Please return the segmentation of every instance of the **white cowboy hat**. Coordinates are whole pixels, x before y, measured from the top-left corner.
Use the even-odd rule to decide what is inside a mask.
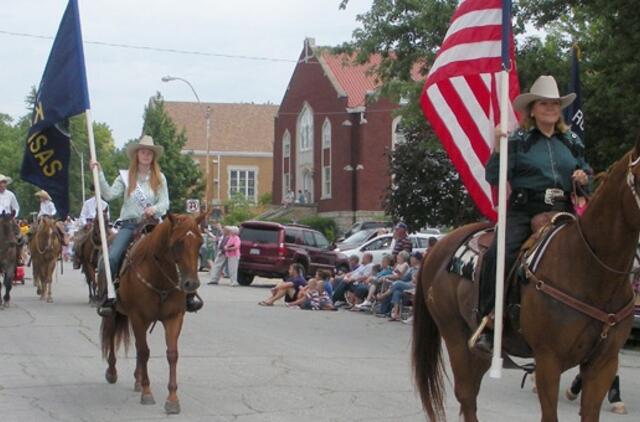
[[[0,174],[0,183],[2,182],[6,182],[7,184],[7,185],[12,183],[12,178],[9,177],[2,174]]]
[[[45,191],[44,190],[40,190],[34,194],[35,196],[43,198],[47,200],[51,201],[52,199],[49,194]]]
[[[516,111],[524,111],[532,102],[543,99],[550,100],[559,100],[560,102],[561,109],[563,109],[570,105],[576,98],[576,93],[571,93],[561,97],[559,94],[559,90],[556,82],[553,76],[541,75],[534,83],[531,88],[529,93],[521,94],[515,98],[513,105]]]
[[[148,135],[143,135],[137,143],[132,143],[127,146],[127,154],[130,160],[134,157],[135,153],[140,149],[149,149],[153,151],[155,155],[156,160],[161,156],[164,151],[164,147],[160,145],[155,145],[152,137]]]

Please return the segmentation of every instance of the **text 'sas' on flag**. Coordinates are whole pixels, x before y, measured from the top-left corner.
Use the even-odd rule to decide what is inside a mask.
[[[485,166],[494,145],[495,126],[500,122],[500,74],[503,62],[503,9],[511,10],[504,0],[463,0],[455,11],[442,45],[436,56],[426,80],[421,99],[421,105],[424,113],[460,175],[465,186],[476,205],[485,216],[495,221],[497,216],[494,206],[492,189],[485,179]],[[511,104],[520,91],[515,62],[515,47],[509,19],[505,19],[506,24],[510,26],[506,31],[510,63],[509,76],[509,106],[507,111],[510,129],[517,125],[517,117]]]
[[[68,190],[70,146],[70,138],[67,127],[69,118],[85,111],[90,107],[88,93],[79,14],[77,0],[70,0],[65,11],[56,36],[36,95],[30,130],[29,131],[21,171],[22,178],[47,191],[52,198],[60,217],[65,218],[69,210],[69,197]]]

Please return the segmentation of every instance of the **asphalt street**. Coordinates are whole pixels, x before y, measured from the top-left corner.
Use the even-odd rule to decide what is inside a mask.
[[[182,413],[169,418],[174,421],[425,421],[412,381],[409,356],[411,332],[410,326],[347,311],[315,312],[288,309],[281,305],[268,308],[257,306],[257,302],[266,297],[270,280],[260,280],[256,286],[232,288],[224,280],[221,286],[202,286],[200,292],[205,301],[205,308],[197,314],[187,316],[180,340],[178,382]],[[39,301],[29,279],[26,285],[14,287],[12,307],[0,311],[0,422],[58,421],[149,421],[167,418],[163,410],[168,375],[162,326],[158,326],[150,336],[151,357],[149,366],[151,383],[157,405],[141,406],[139,393],[132,392],[136,350],[130,350],[128,358],[121,352],[118,363],[119,379],[116,385],[108,385],[104,378],[106,363],[102,360],[99,347],[99,321],[94,308],[87,305],[86,290],[81,274],[65,264],[64,275],[58,273],[53,289],[54,304]],[[539,421],[538,401],[529,384],[520,390],[521,372],[505,370],[502,380],[485,379],[479,402],[479,415],[482,421]],[[621,357],[622,393],[630,412],[625,416],[613,415],[603,406],[602,421],[640,421],[640,353],[626,350]],[[560,421],[579,421],[578,405],[562,397],[559,405]],[[457,405],[449,382],[447,388],[447,413],[449,420],[457,420]],[[567,388],[574,374],[574,369],[563,376],[561,389]]]

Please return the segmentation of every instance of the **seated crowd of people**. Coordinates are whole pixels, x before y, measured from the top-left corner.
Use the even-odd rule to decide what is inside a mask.
[[[380,317],[385,317],[392,321],[400,321],[403,305],[412,303],[421,263],[424,257],[421,252],[411,252],[400,250],[393,254],[385,255],[380,264],[374,264],[372,253],[364,253],[361,260],[356,256],[349,257],[350,271],[345,273],[338,273],[333,276],[328,271],[318,270],[310,280],[305,279],[304,268],[299,264],[290,265],[288,279],[280,282],[271,290],[271,296],[258,304],[262,306],[272,306],[281,299],[291,308],[313,310],[335,310],[342,308],[357,312],[368,312]],[[432,238],[429,243],[431,248],[435,243],[436,239]],[[407,317],[406,322],[412,318]]]

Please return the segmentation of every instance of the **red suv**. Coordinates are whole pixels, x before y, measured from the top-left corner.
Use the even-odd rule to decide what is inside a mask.
[[[308,277],[313,275],[317,269],[325,269],[331,271],[349,271],[348,258],[343,254],[333,251],[333,247],[323,234],[307,226],[297,225],[284,225],[272,222],[250,221],[241,224],[240,230],[241,248],[241,256],[238,274],[238,281],[242,286],[251,284],[255,275],[268,278],[283,278],[287,276],[289,266],[294,263],[300,263],[305,269],[305,273]]]

